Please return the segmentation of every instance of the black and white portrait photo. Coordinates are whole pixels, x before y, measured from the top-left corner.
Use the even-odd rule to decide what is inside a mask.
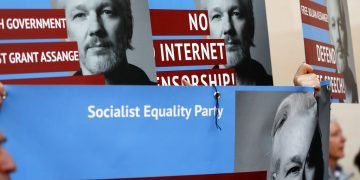
[[[285,98],[278,107],[273,124],[271,136],[272,136],[272,151],[271,155],[270,168],[268,172],[268,179],[305,179],[309,180],[324,179],[324,169],[328,166],[324,166],[324,162],[322,150],[321,133],[318,123],[317,114],[317,103],[312,93],[294,93]]]
[[[329,30],[330,38],[332,45],[334,45],[336,53],[336,57],[337,73],[342,74],[345,80],[345,93],[346,97],[342,102],[349,103],[359,103],[358,94],[358,90],[356,80],[356,75],[353,51],[351,37],[349,19],[347,5],[347,0],[326,0],[329,22]]]
[[[155,66],[152,47],[152,42],[150,20],[147,1],[113,0],[53,0],[53,7],[60,9],[65,9],[68,34],[68,41],[77,41],[80,58],[80,70],[74,75],[90,75],[103,74],[107,84],[144,85],[152,85],[156,83]]]
[[[235,69],[237,85],[273,85],[273,82],[271,72],[271,66],[266,18],[265,7],[265,1],[239,0],[196,0],[198,9],[207,10],[209,18],[210,34],[208,38],[215,39],[224,39],[227,59],[227,64],[223,65],[219,65],[219,69],[229,68],[233,68]]]
[[[320,179],[325,180],[327,176],[328,136],[328,131],[330,107],[329,95],[315,97],[313,93],[309,92],[265,92],[244,92],[238,91],[236,97],[236,121],[235,154],[235,172],[247,172],[266,171],[268,180],[297,179],[315,180]]]

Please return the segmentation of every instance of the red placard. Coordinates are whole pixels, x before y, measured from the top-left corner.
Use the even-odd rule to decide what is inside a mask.
[[[0,74],[32,73],[43,72],[75,71],[80,69],[79,56],[77,44],[76,42],[54,42],[50,43],[30,43],[8,44],[0,44]]]
[[[300,7],[302,22],[317,27],[327,30],[329,29],[328,22],[328,18],[327,9],[326,7],[319,4],[313,2],[309,0],[300,0]]]
[[[332,45],[327,44],[319,42],[304,38],[305,47],[306,61],[308,63],[314,65],[332,68],[336,68],[336,52],[334,46]]]
[[[178,66],[201,65],[211,65],[226,64],[226,53],[225,44],[223,39],[206,39],[202,40],[153,40],[155,55],[156,67],[173,66]]]
[[[65,12],[63,9],[2,9],[0,12],[0,39],[32,39],[55,38],[61,38],[66,39],[67,37],[66,23]]]
[[[344,99],[346,98],[345,91],[345,82],[344,78],[342,74],[328,72],[315,70],[314,73],[317,74],[318,78],[320,81],[324,81],[328,80],[332,83],[330,83],[331,87],[331,98],[340,99]]]
[[[199,175],[179,176],[170,176],[158,177],[138,178],[127,178],[125,179],[134,180],[181,180],[185,179],[186,180],[266,180],[266,175],[267,175],[266,171],[260,171],[258,172],[248,172],[236,173],[216,174]]]
[[[41,78],[20,79],[8,80],[1,80],[2,84],[15,85],[65,85],[105,85],[105,79],[103,75],[92,75],[90,76],[75,76],[61,77]]]
[[[235,70],[233,69],[210,69],[208,70],[195,70],[179,71],[175,71],[157,72],[157,79],[158,85],[163,86],[176,86],[183,85],[181,80],[185,80],[194,86],[231,86],[236,84]]]
[[[209,28],[208,15],[207,11],[203,10],[150,10],[151,23],[152,31],[153,36],[179,35],[209,35],[210,33]]]

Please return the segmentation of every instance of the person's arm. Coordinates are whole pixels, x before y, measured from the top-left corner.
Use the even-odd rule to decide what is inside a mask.
[[[309,64],[303,63],[298,69],[293,79],[294,85],[297,86],[308,86],[313,87],[317,90],[321,89],[320,88],[320,82],[315,73],[314,74],[314,69]]]

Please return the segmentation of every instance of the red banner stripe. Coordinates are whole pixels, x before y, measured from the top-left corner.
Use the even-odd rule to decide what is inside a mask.
[[[34,39],[55,38],[59,38],[66,39],[67,37],[66,23],[65,12],[63,9],[2,9],[0,12],[0,39]]]
[[[75,76],[61,77],[41,78],[20,79],[8,80],[1,80],[2,83],[6,85],[105,85],[105,79],[103,75],[93,75],[89,76]]]
[[[151,23],[153,36],[179,35],[209,35],[210,33],[209,28],[208,15],[207,11],[203,10],[150,10]]]
[[[0,74],[10,74],[27,73],[48,72],[71,71],[75,71],[80,69],[79,57],[77,43],[75,42],[56,42],[52,43],[39,43],[5,44],[0,44]]]
[[[260,171],[258,172],[252,172],[234,173],[214,174],[199,175],[179,176],[170,176],[158,177],[138,178],[118,178],[120,179],[139,180],[166,180],[215,180],[262,180],[266,180],[266,175],[267,175],[266,171]]]
[[[306,61],[309,64],[326,67],[332,68],[336,68],[336,52],[334,46],[332,45],[327,44],[319,42],[304,38],[305,47]]]
[[[156,67],[172,66],[178,66],[201,65],[211,65],[226,64],[226,55],[225,44],[223,39],[206,39],[202,40],[155,40],[153,41],[155,57]]]
[[[304,23],[327,30],[329,30],[328,19],[327,8],[324,6],[313,2],[309,0],[300,0],[300,9],[302,21]]]
[[[210,69],[208,70],[197,70],[177,71],[157,72],[157,81],[160,86],[177,86],[182,85],[182,80],[186,80],[187,81],[191,84],[195,86],[213,86],[211,85],[220,86],[228,86],[235,85],[236,83],[235,70],[233,69]]]
[[[345,91],[345,85],[344,76],[341,74],[328,72],[315,70],[315,75],[316,73],[320,81],[324,81],[328,80],[332,83],[330,83],[331,91],[331,98],[340,99],[344,99],[346,98]]]

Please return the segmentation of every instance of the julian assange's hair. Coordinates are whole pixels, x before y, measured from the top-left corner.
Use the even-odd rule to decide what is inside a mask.
[[[342,47],[346,49],[345,50],[344,52],[347,57],[348,55],[348,43],[347,28],[346,17],[345,6],[343,0],[337,0],[339,4],[339,9],[341,21],[342,22],[341,25],[343,29],[345,34],[344,35],[345,37],[343,41],[345,41],[344,46],[346,47]]]
[[[133,47],[131,44],[131,42],[133,34],[133,18],[131,6],[131,1],[129,0],[111,0],[115,3],[114,4],[118,6],[120,10],[121,11],[117,13],[120,13],[122,20],[124,23],[122,24],[123,32],[125,33],[124,44],[126,45],[126,49],[133,49]],[[64,1],[66,0],[51,0],[52,6],[55,8],[64,9],[66,8],[66,4]],[[73,0],[75,1],[77,0]]]
[[[272,130],[272,136],[276,136],[275,135],[279,128],[281,128],[284,123],[286,123],[287,118],[287,114],[290,109],[294,109],[305,112],[307,110],[313,108],[315,108],[317,104],[316,100],[312,94],[310,93],[292,93],[283,100],[280,104],[278,108],[275,116],[273,125]]]
[[[254,18],[253,5],[252,0],[236,0],[239,2],[241,10],[239,11],[244,12],[245,18],[245,25],[244,30],[242,35],[244,39],[244,47],[249,48],[252,46],[254,46],[254,41],[253,43],[255,28],[255,22]],[[205,10],[207,9],[207,1],[209,0],[200,0],[200,9]],[[229,0],[225,0],[223,1],[227,1]]]
[[[287,118],[287,114],[290,109],[296,109],[302,111],[313,108],[316,108],[317,104],[316,100],[311,93],[293,93],[284,99],[280,104],[277,110],[272,130],[272,137],[274,137],[277,132],[282,126],[282,125],[286,123]],[[307,166],[315,168],[314,179],[319,179],[319,180],[323,179],[324,173],[324,164],[322,148],[321,131],[319,125],[319,120],[316,120],[316,127],[314,133],[308,152],[306,160]],[[315,117],[317,117],[316,115],[315,113]],[[314,112],[317,113],[317,111]]]
[[[332,3],[337,2],[339,6],[337,8],[339,9],[341,24],[341,28],[344,30],[345,34],[344,33],[345,37],[343,40],[344,41],[345,41],[344,45],[345,51],[342,53],[345,53],[346,56],[348,56],[348,43],[347,26],[346,17],[345,6],[343,0],[327,0],[327,3],[331,2]]]

